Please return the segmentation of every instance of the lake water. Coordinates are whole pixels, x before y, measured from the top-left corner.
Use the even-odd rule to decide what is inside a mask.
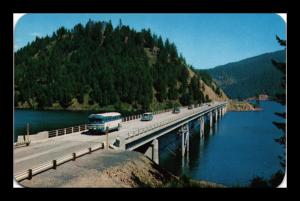
[[[261,101],[260,103],[263,110],[254,112],[227,112],[223,118],[215,125],[212,132],[206,127],[205,139],[200,139],[199,132],[199,125],[196,121],[190,124],[191,129],[189,161],[185,160],[182,165],[181,148],[181,136],[173,132],[159,139],[160,153],[160,165],[177,175],[184,174],[194,179],[201,179],[215,182],[230,186],[237,185],[245,185],[249,184],[249,180],[255,176],[260,176],[268,178],[280,168],[278,156],[283,154],[283,147],[274,141],[274,138],[278,138],[281,134],[280,130],[273,125],[271,121],[282,121],[281,117],[277,117],[274,113],[284,111],[285,108],[276,102],[266,101]],[[30,132],[34,133],[45,130],[49,130],[87,123],[87,116],[93,112],[89,111],[80,112],[60,111],[46,111],[16,110],[14,116],[14,125],[15,135],[19,135],[26,132],[26,123],[30,122]]]
[[[25,110],[15,110],[14,117],[14,129],[15,135],[21,135],[26,132],[26,124],[29,123],[29,127],[30,133],[36,133],[41,131],[58,129],[59,128],[63,128],[75,125],[78,125],[87,123],[87,116],[92,113],[87,111],[81,112],[59,111],[41,111]]]
[[[282,121],[282,119],[274,114],[274,112],[281,112],[286,109],[276,102],[266,101],[261,101],[260,104],[263,109],[262,111],[248,112],[227,112],[223,118],[214,126],[213,132],[208,133],[209,129],[207,127],[204,140],[200,139],[198,122],[191,131],[189,162],[186,158],[182,164],[181,149],[181,141],[179,135],[170,134],[161,139],[161,148],[160,165],[177,175],[185,174],[191,178],[211,181],[230,186],[244,186],[248,185],[250,180],[255,176],[259,176],[268,178],[280,168],[278,156],[284,154],[283,147],[273,140],[281,136],[281,131],[272,124],[272,121]]]
[[[25,109],[16,109],[14,113],[14,136],[23,135],[26,131],[26,124],[29,123],[29,128],[31,135],[41,131],[46,131],[78,125],[84,124],[88,123],[88,116],[93,113],[101,113],[98,111],[69,111],[49,110],[45,110],[41,111]],[[125,112],[121,112],[122,116],[127,116],[136,113]],[[100,111],[103,112],[105,111]]]

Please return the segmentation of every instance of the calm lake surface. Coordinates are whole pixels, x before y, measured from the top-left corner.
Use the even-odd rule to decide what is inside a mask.
[[[87,123],[87,116],[92,112],[85,111],[81,112],[65,111],[40,111],[26,110],[20,109],[22,110],[15,110],[14,117],[14,129],[15,135],[21,135],[26,132],[26,124],[29,123],[30,133],[36,133],[42,131],[53,130],[55,129],[68,127],[70,126],[83,124]]]
[[[23,135],[26,131],[26,124],[29,123],[29,128],[31,135],[41,131],[46,131],[78,125],[84,124],[88,123],[88,116],[93,113],[100,113],[102,112],[90,111],[65,111],[45,110],[41,111],[25,109],[16,109],[14,113],[14,136]],[[121,112],[121,114],[126,116],[132,113]]]
[[[223,118],[215,125],[212,132],[206,127],[205,138],[200,140],[199,131],[199,124],[196,122],[191,122],[190,127],[191,134],[190,139],[190,147],[189,160],[185,160],[182,164],[181,149],[181,136],[174,132],[167,135],[159,139],[160,155],[160,165],[177,175],[184,174],[194,179],[201,179],[215,182],[230,186],[237,185],[245,185],[249,184],[249,180],[255,176],[261,176],[267,178],[280,169],[278,155],[283,155],[283,147],[274,141],[274,138],[278,138],[281,134],[280,130],[273,125],[271,121],[283,121],[273,113],[280,112],[285,110],[284,106],[272,101],[261,101],[260,104],[263,110],[254,112],[227,112]],[[93,112],[89,111],[80,112],[62,111],[43,111],[21,110],[15,110],[14,117],[14,127],[15,135],[20,135],[26,131],[26,122],[30,123],[30,132],[35,133],[40,131],[49,130],[87,123],[87,116]]]
[[[177,175],[185,174],[191,178],[211,181],[230,186],[235,186],[237,185],[244,186],[249,184],[249,180],[256,176],[268,178],[280,168],[278,156],[284,154],[284,147],[275,142],[274,138],[281,136],[281,131],[272,124],[272,121],[283,121],[273,113],[280,112],[286,109],[276,102],[266,101],[261,101],[260,105],[263,109],[262,111],[248,112],[227,112],[225,115],[215,126],[212,133],[208,133],[209,129],[207,127],[205,140],[201,140],[199,136],[199,124],[197,123],[194,128],[190,130],[192,134],[190,138],[190,148],[189,161],[185,160],[182,164],[181,149],[181,141],[176,140],[171,136],[161,139],[161,148],[160,165]],[[171,145],[167,145],[164,141],[172,141]]]

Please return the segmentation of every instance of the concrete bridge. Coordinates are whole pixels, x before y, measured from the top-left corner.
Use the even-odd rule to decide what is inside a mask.
[[[206,104],[204,106],[188,110],[181,114],[174,114],[168,118],[162,120],[161,122],[152,124],[146,127],[129,132],[127,135],[119,135],[113,145],[111,145],[114,149],[129,150],[134,150],[145,145],[149,146],[145,150],[144,154],[146,155],[159,165],[159,147],[158,138],[179,128],[179,133],[182,137],[182,156],[184,157],[189,151],[189,137],[190,135],[188,123],[195,120],[199,121],[200,127],[200,132],[199,134],[202,139],[204,136],[204,129],[205,119],[209,120],[210,129],[212,129],[213,121],[216,122],[225,114],[226,110],[227,102],[222,102],[218,103]]]
[[[182,156],[185,157],[189,151],[189,131],[188,122],[196,120],[200,122],[200,132],[199,134],[203,139],[204,135],[204,127],[205,119],[209,121],[210,128],[212,129],[213,121],[217,122],[225,113],[226,111],[227,102],[204,103],[202,106],[191,109],[183,108],[179,114],[174,114],[170,111],[155,114],[153,120],[147,122],[136,119],[130,121],[122,122],[122,128],[118,131],[110,132],[108,135],[108,142],[111,148],[122,150],[135,150],[142,146],[146,147],[144,154],[146,155],[158,164],[159,164],[159,145],[158,141],[159,137],[177,129],[182,137]],[[14,174],[23,172],[48,161],[51,161],[65,155],[74,153],[80,149],[86,148],[93,149],[92,147],[103,145],[107,140],[105,135],[89,135],[87,132],[86,127],[83,126],[81,130],[79,127],[77,132],[68,134],[65,130],[64,135],[48,138],[37,138],[31,141],[30,145],[14,149]],[[48,136],[43,132],[45,136]]]

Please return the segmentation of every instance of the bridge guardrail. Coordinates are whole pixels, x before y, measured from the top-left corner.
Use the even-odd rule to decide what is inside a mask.
[[[57,137],[55,136],[60,136],[68,134],[71,134],[76,132],[83,131],[87,130],[87,124],[81,124],[83,125],[78,125],[70,127],[53,130],[47,131],[44,132],[48,132],[48,138]],[[127,122],[132,120],[139,119],[141,118],[142,114],[137,114],[139,115],[133,115],[125,117],[122,118],[122,122]],[[168,108],[170,109],[166,109],[153,112],[153,115],[155,115],[163,113],[172,111],[172,108]],[[201,106],[201,104],[196,104],[194,108],[197,108]],[[180,108],[183,109],[188,107],[186,106],[184,106]],[[142,131],[145,132],[147,131]]]
[[[139,119],[142,117],[142,114],[137,114],[139,115],[135,115],[127,116],[122,118],[122,122],[127,122],[132,120]],[[167,109],[161,110],[160,110],[152,112],[153,115],[155,115],[163,113],[172,111],[172,108]],[[183,107],[180,108],[182,109],[187,108],[187,106],[183,106]]]
[[[73,152],[72,154],[65,155],[56,159],[41,164],[33,168],[29,169],[26,170],[19,173],[15,174],[15,177],[16,181],[21,181],[25,179],[31,179],[33,176],[50,169],[56,169],[56,167],[60,165],[69,161],[73,160],[73,161],[82,156],[87,154],[91,154],[93,152],[104,148],[104,144],[102,142],[100,145],[92,146],[89,147],[84,149],[78,150],[77,152]]]
[[[84,125],[78,125],[70,127],[64,128],[48,131],[48,138],[50,138],[63,135],[70,134],[81,131],[87,130],[87,124],[82,124]]]
[[[195,114],[199,111],[193,110],[195,111],[191,111],[188,115],[183,115],[181,114],[175,117],[170,118],[161,122],[159,122],[149,126],[142,129],[138,129],[130,132],[129,131],[126,138],[125,136],[125,140],[132,138],[136,136],[140,135],[149,131],[157,128],[168,124],[172,122],[174,122],[181,119],[185,116],[189,116],[193,114]]]

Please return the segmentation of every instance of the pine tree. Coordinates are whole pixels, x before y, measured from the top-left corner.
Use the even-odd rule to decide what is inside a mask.
[[[278,62],[274,60],[272,60],[272,64],[282,73],[282,84],[281,82],[282,92],[277,94],[276,95],[276,101],[278,102],[282,105],[286,105],[286,63],[284,62]],[[286,124],[285,122],[286,116],[286,112],[281,112],[283,113],[276,112],[275,114],[280,117],[284,120],[284,122],[273,122],[273,123],[276,127],[282,131],[282,136],[279,138],[274,140],[285,147],[286,145]],[[284,176],[283,170],[279,170],[278,172],[274,174],[271,180],[271,184],[275,187],[279,185],[282,180]],[[281,156],[279,156],[281,166],[285,169],[286,164],[285,157]],[[280,45],[286,47],[286,41],[281,39],[276,35],[277,40]]]
[[[130,104],[137,109],[148,110],[153,100],[163,103],[170,102],[177,102],[186,105],[193,102],[204,101],[198,76],[193,78],[191,83],[188,83],[189,77],[188,66],[183,56],[178,54],[175,44],[168,39],[164,42],[161,36],[154,35],[149,28],[138,32],[127,26],[123,26],[121,19],[118,26],[114,28],[111,22],[95,22],[90,20],[84,25],[78,24],[69,30],[62,26],[50,36],[37,38],[26,46],[18,50],[15,55],[15,104],[29,102],[33,100],[37,101],[38,107],[43,108],[58,103],[64,108],[69,107],[75,97],[80,104],[84,104],[84,97],[88,97],[87,102],[91,105],[97,104],[101,107],[109,105],[120,106],[124,103]]]

